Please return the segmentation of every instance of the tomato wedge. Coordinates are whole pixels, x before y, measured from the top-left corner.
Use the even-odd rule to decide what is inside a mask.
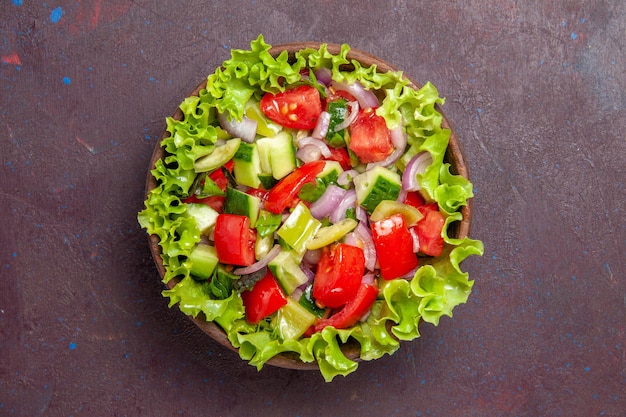
[[[361,283],[358,289],[356,296],[345,305],[340,311],[326,319],[320,319],[314,326],[314,332],[322,331],[326,326],[332,326],[338,329],[343,329],[351,327],[357,323],[369,310],[375,301],[379,291],[377,287],[373,285],[365,283]]]
[[[414,227],[417,233],[419,239],[420,247],[419,251],[424,254],[432,256],[439,256],[442,254],[444,245],[444,240],[442,236],[442,232],[445,222],[445,218],[437,208],[436,202],[433,209],[432,205],[423,206],[425,207],[430,206],[429,208],[421,210],[424,216]]]
[[[377,115],[374,108],[368,108],[364,109],[360,109],[356,119],[350,126],[350,135],[349,148],[359,159],[363,163],[370,163],[384,160],[388,155],[392,153],[394,148],[391,139],[391,135],[384,118]]]
[[[394,279],[405,275],[418,266],[418,259],[416,255],[413,251],[413,241],[409,230],[406,225],[404,217],[400,214],[395,214],[381,220],[372,223],[372,235],[374,242],[382,278],[386,280]]]
[[[275,312],[283,306],[287,304],[287,299],[275,278],[268,269],[266,275],[254,285],[252,289],[242,292],[241,295],[245,310],[247,321],[253,324],[256,324],[269,315]]]
[[[248,266],[255,262],[255,256],[254,247],[256,238],[256,234],[255,230],[250,228],[250,219],[246,216],[222,213],[217,216],[214,232],[215,246],[220,263],[242,266]]]
[[[314,128],[322,111],[322,105],[319,91],[315,88],[309,85],[301,85],[276,94],[266,93],[262,98],[260,102],[261,109],[269,119],[287,128],[309,130]]]
[[[318,264],[313,284],[313,296],[317,302],[323,306],[336,308],[344,305],[354,298],[356,295],[363,277],[365,265],[365,257],[362,249],[358,247],[349,245],[342,243],[336,245],[324,248]]]
[[[282,213],[287,207],[294,207],[298,201],[298,194],[303,185],[310,182],[314,182],[317,175],[325,168],[325,161],[313,161],[302,165],[282,179],[268,192],[264,207],[267,210],[273,213],[278,214]]]
[[[195,195],[191,195],[183,200],[182,199],[183,203],[195,203],[204,204],[212,208],[218,212],[222,214],[225,200],[225,196],[211,196],[203,198],[199,198]]]

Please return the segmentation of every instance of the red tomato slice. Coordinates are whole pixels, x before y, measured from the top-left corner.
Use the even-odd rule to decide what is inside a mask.
[[[416,255],[413,251],[413,241],[409,230],[406,225],[404,217],[400,214],[394,214],[394,215],[372,223],[372,233],[382,278],[386,280],[394,279],[405,275],[418,266],[418,259]]]
[[[255,256],[254,249],[256,234],[255,230],[250,228],[250,221],[248,217],[240,215],[222,213],[218,215],[215,226],[214,234],[215,246],[220,263],[242,266],[249,266],[255,262]]]
[[[375,109],[370,108],[360,109],[356,119],[349,128],[350,132],[349,148],[359,159],[363,163],[370,163],[384,160],[394,149],[391,139],[391,135],[384,118],[376,114]]]
[[[436,208],[436,203],[435,205],[435,209],[430,208],[430,209],[421,210],[424,216],[417,224],[415,227],[419,240],[421,253],[432,256],[439,256],[442,254],[444,245],[444,240],[441,233],[445,223],[445,218]]]
[[[377,297],[379,291],[377,287],[370,284],[362,283],[359,288],[355,297],[351,300],[337,313],[326,319],[318,320],[314,327],[315,332],[321,331],[325,326],[332,326],[338,329],[343,329],[351,327],[357,323],[370,309]]]
[[[193,195],[181,200],[185,203],[197,203],[204,204],[212,208],[218,212],[222,214],[225,200],[225,196],[212,196],[204,198],[199,198]]]
[[[297,195],[304,184],[315,181],[316,175],[320,173],[325,166],[325,161],[312,161],[301,166],[283,178],[267,193],[267,197],[264,206],[265,209],[273,213],[278,214],[282,213],[287,207],[292,207],[296,205],[298,200]]]
[[[254,287],[250,290],[245,291],[241,293],[242,300],[244,305],[246,316],[246,320],[252,324],[256,324],[269,315],[275,312],[283,306],[287,304],[287,300],[278,283],[269,270],[262,279],[255,283]]]
[[[317,89],[308,85],[302,85],[276,94],[267,93],[263,96],[260,102],[261,109],[269,119],[283,126],[288,128],[309,130],[315,127],[318,118],[322,111],[321,97]]]
[[[341,166],[344,170],[348,170],[352,168],[350,162],[350,158],[346,148],[335,148],[329,145],[329,149],[332,155],[325,159],[329,160],[339,162]]]
[[[334,246],[324,248],[322,255],[318,264],[313,286],[313,296],[317,302],[324,306],[336,308],[343,306],[355,297],[357,293],[364,273],[365,263],[365,258],[362,248],[341,243]]]
[[[419,209],[426,204],[424,199],[419,192],[415,191],[410,191],[412,192],[407,192],[406,197],[404,203]]]

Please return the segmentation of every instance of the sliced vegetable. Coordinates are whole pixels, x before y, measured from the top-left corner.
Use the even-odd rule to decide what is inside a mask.
[[[415,226],[419,240],[419,251],[427,255],[434,256],[439,256],[442,254],[444,246],[444,239],[442,233],[443,228],[445,224],[445,217],[437,210],[432,209],[428,210],[424,210],[425,212],[424,218]]]
[[[253,289],[241,292],[241,298],[245,308],[246,320],[253,324],[259,323],[264,318],[274,313],[283,306],[287,304],[287,299],[271,272],[268,270],[262,279],[255,283]]]
[[[262,98],[260,104],[261,109],[269,119],[287,128],[309,130],[314,128],[322,111],[321,100],[319,92],[316,88],[308,85],[303,85],[275,94],[267,93]]]
[[[384,200],[379,203],[371,214],[370,219],[372,222],[376,222],[393,215],[394,214],[400,214],[404,217],[407,227],[411,227],[418,223],[423,218],[423,214],[416,208],[410,205],[390,200]]]
[[[190,271],[193,276],[202,279],[208,279],[213,275],[214,271],[218,264],[218,258],[216,250],[214,246],[205,244],[199,244],[189,253],[189,258],[191,262],[191,266]]]
[[[384,160],[394,149],[391,139],[390,132],[383,117],[377,115],[374,109],[370,107],[359,110],[356,120],[350,126],[350,139],[348,147],[358,158],[363,163],[372,163]]]
[[[269,192],[264,206],[266,210],[277,214],[281,213],[288,207],[293,207],[297,202],[297,197],[298,193],[304,184],[315,181],[316,175],[321,172],[325,165],[325,161],[315,161],[303,165],[279,181],[279,183],[273,188]]]
[[[363,251],[361,248],[341,243],[329,247],[325,247],[318,265],[314,281],[313,294],[319,306],[334,307],[340,307],[344,305],[354,298],[359,288],[364,272],[365,261]]]
[[[326,319],[318,320],[314,328],[316,332],[321,331],[329,325],[337,329],[343,329],[351,327],[366,315],[376,300],[378,293],[378,288],[372,284],[361,283],[354,298],[352,299],[338,312]]]
[[[222,166],[232,159],[236,153],[241,143],[241,138],[234,138],[227,141],[222,146],[216,146],[211,153],[195,161],[193,167],[196,172],[205,172],[214,170]]]
[[[247,266],[252,265],[255,261],[255,256],[254,249],[256,232],[250,228],[250,219],[246,216],[231,214],[220,214],[216,220],[214,236],[215,240],[215,246],[220,263],[242,266]]]
[[[316,320],[316,316],[292,298],[287,296],[287,303],[278,310],[274,324],[282,340],[294,340],[299,338],[313,325]]]
[[[254,188],[259,188],[261,184],[259,177],[262,173],[261,169],[259,152],[256,143],[251,143],[241,142],[233,158],[234,163],[233,172],[237,183]]]
[[[307,207],[303,204],[299,203],[284,221],[282,225],[277,231],[277,235],[298,254],[303,254],[306,249],[306,244],[315,234],[321,226],[321,222],[313,217]]]
[[[250,219],[250,227],[254,228],[258,219],[261,202],[260,198],[227,186],[223,212],[227,214],[234,214],[246,216]]]
[[[415,269],[418,265],[418,259],[416,255],[413,251],[413,241],[404,218],[401,214],[395,214],[387,218],[372,223],[372,235],[375,246],[380,268],[380,273],[383,279],[390,280],[403,276]]]
[[[354,230],[358,223],[355,219],[347,218],[346,219],[328,226],[319,228],[313,238],[306,242],[306,248],[309,250],[319,249],[325,246],[327,246],[340,240],[347,234]]]
[[[401,189],[401,179],[398,174],[388,169],[381,166],[375,166],[375,167],[355,177],[354,180],[356,195],[358,203],[366,209],[368,213],[372,213],[381,201],[386,200],[397,200]]]

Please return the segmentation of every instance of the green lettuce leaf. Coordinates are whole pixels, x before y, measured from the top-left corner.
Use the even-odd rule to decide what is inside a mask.
[[[458,265],[470,255],[483,255],[482,242],[468,238],[456,239],[448,237],[448,227],[462,218],[459,209],[473,196],[471,183],[463,177],[451,174],[449,164],[443,162],[451,131],[440,126],[443,118],[436,106],[445,103],[431,82],[416,90],[409,87],[401,72],[378,73],[375,66],[365,67],[359,62],[348,59],[349,46],[344,44],[336,55],[329,52],[325,44],[318,49],[305,49],[295,54],[295,62],[290,63],[285,52],[274,58],[269,52],[271,46],[260,36],[251,42],[249,50],[232,50],[230,59],[207,78],[207,85],[197,96],[185,99],[179,107],[183,115],[181,120],[166,118],[166,136],[161,143],[166,155],[151,172],[158,185],[147,196],[144,209],[138,213],[139,224],[150,234],[158,237],[165,269],[164,284],[175,278],[179,281],[174,287],[163,291],[171,307],[177,305],[182,312],[193,317],[203,316],[219,325],[226,333],[231,344],[238,349],[240,357],[259,369],[279,353],[288,352],[298,355],[303,362],[316,361],[325,380],[330,382],[338,375],[346,376],[357,369],[358,363],[346,357],[340,347],[350,339],[360,343],[360,359],[373,360],[397,351],[401,341],[412,340],[420,336],[418,327],[422,321],[437,325],[442,316],[451,316],[455,306],[467,302],[473,283]],[[247,322],[241,296],[235,291],[227,299],[217,299],[213,296],[208,283],[194,280],[190,275],[189,253],[200,240],[200,233],[194,219],[187,214],[183,199],[188,196],[196,176],[192,166],[196,160],[212,152],[218,138],[224,138],[224,133],[217,121],[217,113],[226,113],[239,120],[243,117],[246,103],[253,97],[259,99],[263,93],[283,91],[286,85],[300,81],[300,71],[306,67],[314,69],[330,67],[334,80],[351,83],[359,80],[365,87],[384,91],[386,95],[376,113],[384,117],[390,130],[402,124],[407,134],[409,147],[407,158],[425,150],[432,155],[433,163],[419,178],[427,198],[438,203],[446,218],[443,235],[447,244],[443,255],[432,260],[418,269],[412,279],[381,282],[381,291],[366,320],[348,329],[339,330],[329,327],[309,337],[283,341],[276,334],[269,318],[254,326]],[[347,71],[344,64],[352,64],[355,70]],[[274,226],[268,222],[268,231]]]

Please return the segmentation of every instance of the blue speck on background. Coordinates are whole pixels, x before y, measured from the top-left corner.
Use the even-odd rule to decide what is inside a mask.
[[[75,342],[70,342],[68,346],[70,350],[75,350],[77,346]]]
[[[576,40],[578,36],[575,32],[572,32],[571,34],[571,38],[572,40]]]
[[[17,6],[21,6],[23,4],[22,0],[12,0],[13,5]]]
[[[67,85],[71,84],[71,78],[66,76],[67,77],[63,77],[63,83]]]
[[[60,6],[54,9],[53,9],[50,15],[50,19],[52,23],[57,23],[61,18],[64,13],[63,9]]]

